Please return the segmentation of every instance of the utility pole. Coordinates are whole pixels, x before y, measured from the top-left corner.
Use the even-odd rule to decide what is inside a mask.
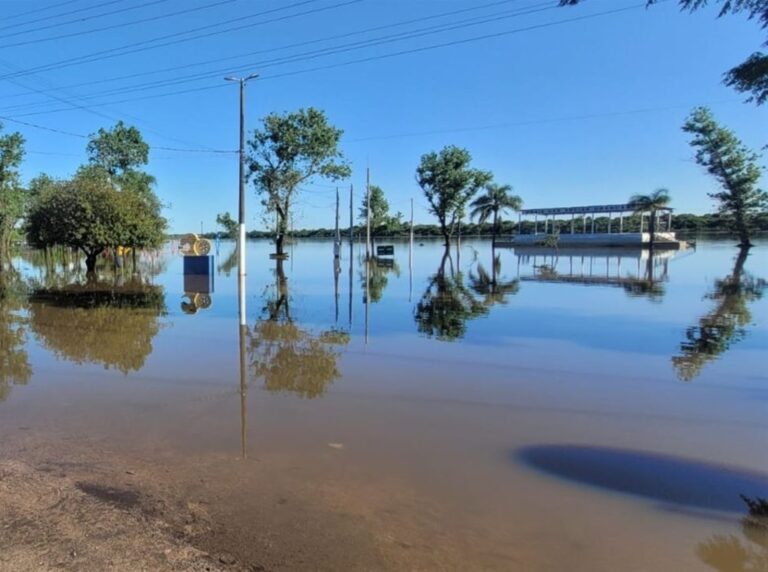
[[[413,245],[414,233],[414,224],[413,220],[414,214],[414,207],[413,198],[411,198],[410,201],[411,212],[410,213],[410,246],[412,250]]]
[[[335,233],[334,254],[334,258],[337,259],[340,257],[340,248],[341,240],[340,236],[339,217],[339,190],[336,186],[336,201],[335,224]]]
[[[354,241],[354,229],[353,206],[353,186],[351,183],[350,188],[349,215],[349,237],[350,247]]]
[[[238,82],[240,87],[239,133],[240,137],[239,148],[239,214],[238,219],[239,225],[238,248],[238,276],[245,276],[246,272],[245,261],[245,242],[246,238],[245,223],[245,100],[245,85],[249,80],[257,78],[259,74],[252,74],[242,78],[229,76],[224,78],[225,81]]]
[[[370,224],[371,209],[370,200],[370,168],[367,168],[366,175],[366,204],[367,208],[366,225],[366,260],[370,259],[371,255]]]

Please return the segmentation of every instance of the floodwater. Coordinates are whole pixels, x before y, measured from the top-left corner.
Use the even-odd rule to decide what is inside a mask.
[[[761,570],[768,566],[768,539],[745,524],[746,506],[740,496],[768,498],[768,241],[741,255],[731,241],[699,241],[694,250],[660,252],[652,261],[639,251],[497,250],[494,263],[488,242],[465,240],[447,254],[438,243],[394,243],[394,256],[365,264],[362,246],[344,244],[339,265],[334,264],[332,242],[298,241],[278,273],[267,242],[250,242],[244,292],[246,327],[239,327],[238,283],[232,242],[217,246],[212,285],[183,276],[183,261],[170,244],[158,256],[141,260],[143,284],[105,271],[95,286],[70,267],[47,272],[42,257],[29,254],[14,260],[15,272],[5,271],[0,299],[0,442],[8,443],[31,431],[38,441],[58,444],[46,450],[47,460],[82,442],[94,443],[125,461],[164,467],[167,490],[179,495],[208,494],[222,516],[237,524],[221,540],[244,561],[250,554],[268,569]],[[192,487],[198,476],[206,491]]]

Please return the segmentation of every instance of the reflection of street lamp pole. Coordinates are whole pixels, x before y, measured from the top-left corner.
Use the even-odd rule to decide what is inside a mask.
[[[245,86],[246,82],[257,77],[259,74],[252,74],[243,78],[229,77],[224,77],[225,81],[229,81],[238,82],[240,86],[240,122],[239,129],[240,133],[239,156],[239,214],[238,218],[239,226],[239,235],[238,246],[239,252],[238,273],[240,277],[245,275],[245,175],[245,123],[244,106]]]
[[[239,360],[240,394],[241,418],[241,454],[243,459],[247,457],[246,440],[247,435],[246,424],[247,384],[246,343],[247,328],[245,313],[245,300],[246,294],[245,275],[240,275],[238,279],[239,319]]]

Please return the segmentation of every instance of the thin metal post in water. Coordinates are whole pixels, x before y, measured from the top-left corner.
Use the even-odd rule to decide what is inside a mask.
[[[371,169],[367,168],[366,173],[366,203],[367,207],[366,222],[366,260],[370,259],[371,253],[370,221],[371,212],[370,197],[370,170]]]

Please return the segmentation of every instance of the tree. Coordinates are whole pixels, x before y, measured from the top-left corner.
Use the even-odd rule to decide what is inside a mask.
[[[768,100],[768,55],[757,51],[741,64],[733,68],[724,74],[724,81],[726,85],[734,88],[739,92],[751,94],[748,100],[755,102],[759,105]],[[746,13],[749,19],[759,19],[762,28],[768,28],[768,0],[713,0],[720,5],[719,17],[730,14]],[[692,12],[704,7],[708,4],[708,0],[677,0],[681,8]],[[567,6],[579,4],[584,0],[559,0],[560,6]],[[660,2],[660,0],[647,0],[647,6]]]
[[[91,163],[97,165],[105,170],[112,176],[132,170],[148,163],[149,146],[143,139],[138,129],[131,126],[127,126],[121,120],[110,130],[100,129],[96,134],[92,134],[86,149]]]
[[[667,189],[660,188],[648,195],[633,195],[629,201],[629,205],[635,214],[639,214],[642,218],[643,213],[650,212],[649,225],[650,241],[649,245],[652,252],[655,242],[656,221],[658,211],[666,207],[669,203],[671,199]]]
[[[519,211],[522,206],[522,200],[519,196],[507,194],[513,189],[510,185],[500,185],[493,183],[488,183],[485,187],[486,193],[478,197],[470,203],[471,210],[470,215],[471,219],[478,218],[478,222],[481,224],[487,221],[489,217],[493,216],[492,229],[492,245],[495,246],[500,223],[501,221],[500,213],[506,210],[510,210]]]
[[[238,233],[239,226],[238,222],[234,220],[229,212],[226,212],[217,214],[216,219],[216,223],[224,228],[225,234],[228,238],[234,239]]]
[[[24,215],[26,204],[25,190],[21,187],[18,170],[24,155],[24,139],[18,132],[2,135],[2,123],[0,123],[0,257],[5,257],[10,249],[12,236],[17,224]]]
[[[162,239],[166,222],[158,213],[148,209],[146,201],[137,193],[117,191],[107,178],[106,171],[86,168],[80,170],[72,180],[49,185],[36,199],[27,217],[27,238],[31,245],[41,248],[57,245],[62,245],[81,250],[86,255],[86,268],[89,273],[94,272],[97,258],[106,248],[115,248],[120,245],[156,246]]]
[[[693,136],[690,145],[696,149],[696,161],[718,180],[722,188],[720,192],[710,194],[711,198],[718,199],[720,212],[731,214],[734,218],[734,223],[740,238],[740,247],[751,247],[749,227],[752,217],[760,211],[768,208],[768,194],[757,187],[761,174],[761,170],[757,163],[759,155],[747,149],[731,130],[719,125],[706,107],[699,107],[694,110],[682,128]]]
[[[488,172],[470,168],[471,156],[467,150],[453,146],[447,146],[438,153],[433,152],[423,155],[416,173],[417,182],[422,189],[430,205],[430,210],[438,219],[445,244],[449,245],[458,219],[470,199],[480,188],[489,183],[492,177]]]
[[[317,177],[333,180],[347,178],[351,171],[338,147],[343,131],[329,124],[324,113],[314,108],[281,115],[273,113],[264,118],[262,128],[255,130],[248,144],[250,150],[248,158],[250,177],[258,194],[262,196],[262,203],[268,213],[277,213],[276,254],[283,257],[283,246],[294,201],[300,186]]]
[[[393,216],[389,216],[389,204],[385,197],[384,192],[381,188],[375,185],[370,185],[369,189],[371,206],[371,218],[370,223],[372,236],[388,235],[392,233],[397,232],[401,229],[402,221],[402,213],[398,212]],[[362,199],[362,203],[359,210],[359,217],[362,223],[366,225],[368,196],[364,195]]]

